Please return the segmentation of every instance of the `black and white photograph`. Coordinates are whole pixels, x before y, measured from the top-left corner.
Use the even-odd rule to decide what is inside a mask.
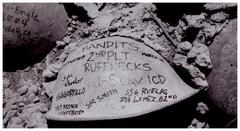
[[[207,1],[191,2],[140,2],[97,2],[64,2],[60,1],[48,2],[1,2],[2,10],[2,36],[2,76],[2,128],[9,129],[38,128],[36,129],[57,128],[115,128],[119,129],[132,128],[144,129],[163,128],[172,129],[203,128],[214,129],[219,128],[238,129],[238,118],[237,61],[237,48],[238,2],[217,2]]]

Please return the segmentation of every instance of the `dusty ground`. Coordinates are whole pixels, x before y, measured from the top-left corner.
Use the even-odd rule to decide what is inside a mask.
[[[13,72],[3,72],[3,126],[7,128],[46,128],[51,125],[57,124],[52,122],[47,123],[44,115],[50,108],[52,94],[51,91],[54,86],[56,77],[61,65],[69,54],[73,51],[76,46],[81,46],[82,44],[95,39],[116,35],[129,37],[145,43],[145,44],[164,56],[164,57],[178,73],[185,82],[195,88],[206,90],[214,88],[210,86],[207,77],[213,68],[221,68],[216,66],[211,63],[216,61],[217,57],[211,58],[211,50],[217,50],[222,47],[211,48],[213,44],[225,44],[220,42],[214,42],[219,33],[237,20],[231,20],[236,18],[236,4],[205,4],[200,7],[200,12],[189,13],[185,14],[183,12],[174,24],[167,20],[161,22],[164,28],[161,28],[158,22],[161,18],[160,5],[148,4],[116,4],[96,5],[99,9],[91,7],[94,5],[75,4],[75,7],[83,7],[86,11],[86,17],[79,19],[80,16],[74,15],[68,20],[68,30],[62,41],[56,42],[56,47],[40,62],[30,66],[23,70],[17,70]],[[205,90],[204,92],[187,101],[162,111],[159,115],[166,113],[172,114],[173,120],[168,119],[161,123],[174,127],[188,127],[195,115],[185,115],[186,119],[185,121],[181,113],[195,112],[196,103],[200,101],[205,101],[209,104],[212,104],[205,95]],[[209,127],[224,127],[228,122],[218,120],[212,116],[221,114],[220,110],[218,114],[216,113],[209,117]],[[215,104],[218,106],[209,106],[211,110],[218,112],[219,104]],[[231,107],[234,111],[233,116],[236,115],[236,106]],[[172,38],[171,42],[166,34],[166,32]],[[229,58],[229,61],[237,62],[234,59]],[[214,98],[213,100],[218,102],[218,98]],[[152,17],[156,14],[159,18]],[[179,117],[174,119],[174,115]],[[236,86],[235,84],[227,86]],[[221,93],[215,96],[221,96]],[[179,112],[175,110],[173,109],[179,109]],[[236,98],[232,103],[236,102]],[[226,117],[223,114],[222,118]]]

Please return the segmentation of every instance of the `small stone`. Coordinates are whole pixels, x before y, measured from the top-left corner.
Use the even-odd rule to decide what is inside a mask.
[[[57,74],[60,69],[61,69],[62,65],[59,63],[56,63],[49,65],[48,68],[50,71],[56,74]]]
[[[72,15],[72,19],[74,20],[78,20],[78,16],[74,15]]]
[[[181,42],[178,46],[178,48],[185,52],[187,52],[191,50],[192,48],[192,44],[190,42],[186,41],[185,42]]]
[[[33,113],[29,115],[27,120],[26,121],[26,127],[29,128],[47,128],[47,124],[46,120],[43,115],[42,113],[38,112],[34,113]]]
[[[56,78],[56,74],[51,71],[48,69],[47,69],[43,71],[42,75],[45,79],[49,79]]]
[[[16,105],[11,105],[11,109],[13,110],[18,109],[18,106]]]
[[[10,82],[7,78],[3,78],[3,86],[4,88],[8,88],[10,86]]]
[[[200,101],[197,105],[196,111],[201,114],[203,115],[209,112],[209,108],[208,107],[205,103],[201,102]]]
[[[215,35],[217,32],[216,26],[214,25],[212,25],[208,24],[208,25],[204,27],[203,32],[205,36],[206,39],[212,39]]]
[[[211,14],[210,20],[212,20],[214,22],[220,22],[218,23],[223,22],[229,17],[229,16],[230,15],[223,12],[219,12],[217,13],[216,13],[212,15]]]
[[[38,97],[37,97],[32,101],[35,103],[41,102],[40,101]]]
[[[77,25],[77,21],[72,21],[71,24],[73,25]]]
[[[71,40],[72,39],[68,36],[67,36],[63,38],[63,41],[67,44],[69,44]]]
[[[23,128],[24,123],[21,118],[17,117],[11,117],[9,122],[7,126],[9,128]]]
[[[26,85],[23,86],[18,89],[18,92],[20,96],[24,95],[28,92],[28,88],[30,88]]]
[[[35,93],[33,94],[37,95],[39,91],[39,86],[35,85],[33,85],[29,87],[28,92],[31,93]]]
[[[18,105],[20,106],[18,107],[24,107],[26,105],[22,102],[21,101]]]
[[[194,42],[194,46],[193,47],[188,54],[188,58],[190,59],[194,59],[195,64],[202,68],[210,69],[212,68],[212,64],[209,51],[208,47],[206,45],[196,42]]]
[[[49,98],[51,98],[53,96],[53,92],[52,92],[55,86],[55,81],[51,81],[53,82],[49,82],[45,83],[47,82],[42,83],[43,87],[43,89],[46,91],[44,91]]]
[[[187,57],[181,54],[177,54],[177,52],[174,56],[173,61],[174,65],[179,66],[181,66],[187,63]]]
[[[59,61],[62,62],[64,62],[68,56],[67,54],[63,52],[59,57]]]
[[[68,27],[68,31],[72,33],[73,31],[74,33],[74,31],[73,27]]]
[[[56,44],[57,49],[61,49],[66,46],[66,43],[63,41],[57,41]]]
[[[202,122],[198,120],[195,118],[194,118],[190,125],[189,124],[188,128],[209,128],[209,124],[206,122]]]
[[[204,13],[199,14],[201,15],[185,15],[184,18],[186,21],[189,28],[201,28],[205,25],[203,24],[206,19],[206,14]]]
[[[204,5],[205,10],[210,11],[219,10],[223,10],[229,8],[236,7],[237,5],[237,3],[208,3]]]
[[[33,93],[29,93],[27,96],[27,97],[29,101],[33,101],[37,96]]]
[[[200,89],[205,89],[206,90],[209,86],[209,85],[206,79],[200,78],[193,78],[192,80],[199,88]]]
[[[151,15],[149,13],[145,13],[142,18],[143,21],[147,21],[151,19]]]

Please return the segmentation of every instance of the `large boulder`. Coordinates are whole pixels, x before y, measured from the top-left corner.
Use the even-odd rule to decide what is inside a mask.
[[[209,91],[208,89],[208,94],[210,98],[221,110],[225,112],[229,115],[233,117],[235,117],[237,113],[237,20],[235,19],[231,20],[228,26],[222,30],[222,32],[217,36],[212,44],[209,48],[212,59],[213,67],[212,71],[208,77],[207,79],[208,79],[210,86]]]
[[[64,35],[67,30],[67,14],[63,6],[59,4],[55,3],[3,3],[3,42],[4,64],[4,69],[24,64],[29,61],[38,59],[42,56],[47,54],[55,45],[55,41],[62,39]]]

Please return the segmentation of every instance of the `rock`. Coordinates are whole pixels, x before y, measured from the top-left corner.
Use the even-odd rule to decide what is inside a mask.
[[[3,87],[6,88],[7,88],[11,85],[9,80],[8,79],[4,77],[3,80]]]
[[[78,16],[74,15],[72,15],[71,18],[76,21],[77,19],[78,21]]]
[[[26,105],[22,102],[21,101],[18,105],[20,106],[18,107],[24,107]]]
[[[40,101],[38,97],[37,97],[32,101],[35,103],[41,102]]]
[[[27,96],[28,101],[29,101],[33,102],[37,97],[34,93],[28,93]]]
[[[45,79],[49,79],[56,78],[57,75],[48,69],[47,69],[43,71],[42,75]]]
[[[214,40],[210,47],[209,48],[211,54],[213,66],[213,68],[207,79],[208,79],[209,83],[210,83],[210,87],[208,91],[208,95],[211,101],[222,111],[228,114],[230,117],[235,118],[237,115],[237,61],[237,19],[232,19],[229,23]]]
[[[179,43],[178,47],[176,47],[185,52],[186,52],[190,51],[192,48],[192,44],[190,42],[187,41]]]
[[[198,120],[197,120],[195,117],[191,123],[192,124],[187,127],[190,128],[209,128],[209,124],[206,122],[202,122]]]
[[[45,83],[47,82],[42,83],[43,87],[45,91],[43,92],[45,92],[47,96],[51,98],[53,95],[53,91],[52,93],[54,86],[55,88],[55,81],[50,81],[52,82],[49,82]]]
[[[198,68],[192,65],[186,64],[182,65],[182,67],[188,71],[191,77],[192,82],[198,87],[196,88],[203,89],[207,89],[209,86],[205,76]]]
[[[64,62],[68,56],[64,51],[59,57],[59,62]]]
[[[73,27],[68,27],[68,31],[72,33],[74,32],[74,31]]]
[[[72,39],[68,36],[67,36],[63,38],[63,41],[67,44],[69,44],[71,40]]]
[[[188,59],[193,59],[196,65],[200,67],[201,68],[209,70],[212,68],[212,64],[209,51],[208,47],[206,45],[199,43],[195,41],[193,45],[193,47],[190,51],[187,56],[188,56]]]
[[[209,111],[209,110],[208,106],[204,103],[203,102],[199,102],[197,105],[196,111],[201,114],[203,115],[208,113]]]
[[[229,16],[230,15],[223,12],[219,12],[217,13],[216,13],[212,15],[211,14],[210,20],[212,20],[214,22],[224,22]]]
[[[20,89],[18,89],[18,92],[20,96],[25,95],[28,91],[29,86],[27,85],[23,85],[25,86],[20,87]]]
[[[173,57],[173,61],[174,65],[178,66],[182,66],[182,65],[187,64],[187,56],[180,54],[175,54],[174,59]],[[184,67],[185,66],[183,66],[183,67]]]
[[[26,117],[30,114],[37,112],[46,112],[48,109],[47,105],[43,103],[39,102],[38,103],[34,103],[27,105],[23,107],[23,111],[24,115],[22,116],[25,120],[26,118],[24,117]]]
[[[62,66],[61,63],[57,62],[58,63],[50,64],[48,67],[48,69],[52,72],[56,74],[57,74],[59,70],[60,70]]]
[[[33,85],[28,88],[28,93],[34,93],[36,96],[39,92],[39,86],[37,85]]]
[[[199,14],[201,15],[186,15],[183,17],[187,23],[188,27],[191,28],[202,28],[204,26],[204,22],[206,19],[206,14],[204,13]]]
[[[29,115],[28,119],[25,120],[26,124],[26,127],[29,128],[47,128],[47,124],[46,120],[43,115],[42,113],[38,112],[37,113],[33,113]]]
[[[86,10],[89,17],[94,18],[98,17],[99,13],[97,5],[93,3],[75,3],[75,5],[79,6],[77,7],[82,7]]]
[[[9,122],[10,118],[16,115],[17,113],[17,111],[15,110],[8,110],[3,120],[3,124],[5,125]]]
[[[147,21],[151,19],[152,18],[150,14],[149,13],[145,13],[142,18],[143,21]]]
[[[66,46],[66,43],[63,41],[57,41],[56,44],[57,49],[61,49]]]
[[[208,24],[208,25],[204,27],[203,31],[206,39],[210,39],[214,37],[217,32],[216,27],[217,26],[213,25]]]
[[[7,128],[23,128],[25,123],[23,121],[20,117],[11,117],[9,123],[8,122]]]
[[[204,5],[205,10],[210,11],[219,10],[223,10],[229,8],[236,7],[237,5],[237,3],[208,3]]]

